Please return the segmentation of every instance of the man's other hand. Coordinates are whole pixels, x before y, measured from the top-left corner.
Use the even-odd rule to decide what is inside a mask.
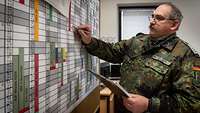
[[[143,96],[135,94],[130,94],[130,97],[128,98],[123,98],[123,103],[126,108],[127,109],[133,113],[142,113],[146,111],[147,111],[148,107],[149,99]]]

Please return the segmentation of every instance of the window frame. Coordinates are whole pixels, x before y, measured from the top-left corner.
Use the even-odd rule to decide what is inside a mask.
[[[132,10],[137,9],[154,9],[159,5],[157,4],[144,4],[146,5],[142,4],[144,5],[138,4],[135,4],[131,5],[127,5],[129,6],[125,5],[118,5],[118,40],[121,41],[122,39],[121,35],[122,33],[122,25],[121,20],[122,22],[122,18],[121,15],[122,17],[122,12],[123,10],[127,10],[134,9]]]

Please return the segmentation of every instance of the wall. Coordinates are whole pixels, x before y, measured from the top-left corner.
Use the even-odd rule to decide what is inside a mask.
[[[200,6],[199,8],[200,1],[198,0],[189,0],[191,1],[185,0],[101,0],[100,13],[101,11],[100,24],[100,36],[103,37],[110,37],[115,38],[114,41],[117,41],[118,39],[118,13],[117,4],[129,4],[142,3],[147,4],[151,3],[170,2],[174,3],[178,7],[179,7],[182,12],[184,16],[184,20],[183,21],[180,29],[178,33],[179,36],[184,40],[190,43],[190,44],[200,55],[200,47],[197,45],[200,43],[200,39],[198,33],[200,32],[199,27],[200,13],[197,12],[200,11]],[[110,40],[112,39],[107,39]]]

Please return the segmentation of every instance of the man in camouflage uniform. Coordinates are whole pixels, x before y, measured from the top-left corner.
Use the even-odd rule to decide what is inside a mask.
[[[146,112],[155,113],[199,113],[200,105],[200,94],[199,77],[195,78],[199,72],[193,77],[191,67],[193,62],[190,64],[184,64],[181,69],[183,59],[188,58],[194,56],[194,54],[191,50],[181,39],[176,36],[176,32],[178,29],[182,19],[182,15],[180,11],[172,4],[162,4],[156,8],[150,19],[150,34],[143,34],[141,33],[133,37],[128,40],[121,41],[114,44],[104,42],[95,38],[91,38],[91,29],[89,25],[83,25],[79,26],[78,31],[82,41],[86,48],[89,53],[109,62],[114,63],[123,63],[120,70],[121,74],[121,78],[120,83],[130,94],[131,98],[123,98],[123,104],[126,109],[121,111],[120,113],[142,113]]]

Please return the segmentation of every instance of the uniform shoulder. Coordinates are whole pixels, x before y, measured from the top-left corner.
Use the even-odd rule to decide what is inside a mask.
[[[187,42],[183,40],[178,37],[178,42],[185,46],[185,47],[190,48],[189,43],[187,43]]]
[[[185,45],[189,48],[194,55],[194,56],[199,57],[199,55],[197,51],[192,47],[192,45],[187,42],[183,40],[182,40]]]
[[[149,35],[147,34],[142,33],[138,33],[138,35],[137,33],[135,38],[139,41],[144,41],[148,39]]]
[[[182,67],[183,66],[187,66],[185,65],[191,64],[191,66],[196,66],[200,67],[200,56],[195,56],[191,57],[187,57],[183,59]]]
[[[178,39],[178,43],[175,45],[178,46],[174,48],[178,50],[176,51],[185,51],[186,52],[186,56],[195,56],[195,54],[197,54],[193,48],[189,45],[190,44],[185,41],[179,38]]]
[[[137,33],[136,36],[141,36],[146,35],[144,33],[140,32],[141,33]]]

